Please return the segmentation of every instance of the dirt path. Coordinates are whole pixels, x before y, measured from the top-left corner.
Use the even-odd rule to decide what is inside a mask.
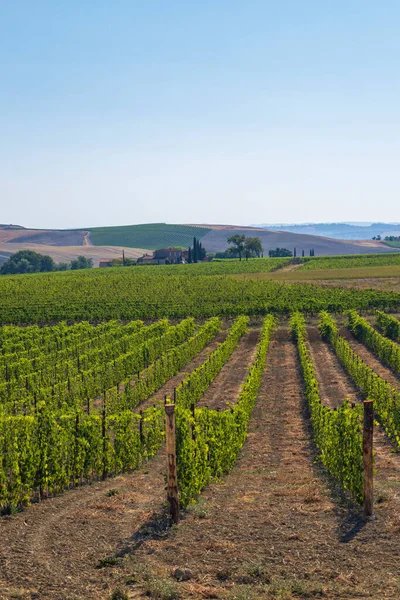
[[[339,504],[339,499],[315,465],[315,455],[309,440],[309,422],[304,417],[304,402],[301,391],[302,387],[295,349],[286,330],[278,333],[272,341],[258,402],[250,427],[249,436],[236,466],[222,484],[213,484],[204,492],[201,502],[193,508],[168,541],[147,540],[136,553],[126,559],[126,571],[131,574],[147,572],[146,581],[142,586],[130,586],[132,597],[141,589],[143,599],[151,590],[172,587],[171,571],[177,567],[190,569],[193,577],[189,582],[176,584],[183,599],[217,598],[246,599],[315,597],[323,594],[325,598],[351,598],[398,599],[400,518],[392,522],[383,508],[379,506],[375,525],[361,521],[358,511]]]
[[[362,398],[353,384],[351,378],[342,367],[336,355],[330,346],[323,341],[320,335],[317,327],[311,326],[307,328],[309,342],[308,345],[314,364],[319,385],[321,400],[328,406],[332,408],[337,408],[347,398],[354,402],[361,401]]]
[[[83,237],[82,244],[84,246],[93,246],[93,245],[90,238],[90,232],[86,232]]]
[[[288,272],[296,270],[301,266],[302,266],[302,263],[297,264],[293,264],[291,263],[281,268],[276,270],[277,271],[279,270],[280,273],[284,272]]]
[[[13,598],[24,599],[94,600],[108,598],[114,588],[114,576],[109,569],[95,569],[101,559],[115,555],[116,551],[155,511],[160,510],[164,497],[164,477],[166,456],[162,453],[138,471],[67,492],[56,498],[49,499],[40,504],[33,505],[20,514],[0,519],[0,600]],[[107,496],[109,490],[118,490],[118,494]]]
[[[330,345],[322,340],[317,327],[308,326],[309,346],[315,367],[321,396],[324,403],[333,408],[339,406],[346,397],[357,403],[362,401],[363,397],[340,362]],[[385,507],[394,519],[396,514],[400,514],[400,453],[393,454],[393,449],[382,427],[376,425],[374,432],[375,465],[376,471],[374,478],[376,500],[381,503],[386,502]]]
[[[375,354],[371,351],[362,343],[355,339],[347,327],[339,327],[339,334],[345,338],[353,349],[368,366],[374,370],[374,372],[387,381],[400,392],[400,375],[398,376],[388,367],[385,366]]]
[[[242,338],[239,342],[233,353],[198,404],[198,407],[207,406],[214,409],[226,410],[227,402],[234,404],[237,400],[240,389],[247,375],[249,367],[253,361],[260,332],[260,328],[251,328]]]
[[[223,323],[223,328],[211,342],[181,371],[176,375],[170,379],[154,394],[148,399],[139,405],[135,410],[137,412],[143,410],[157,402],[163,401],[166,394],[171,398],[173,397],[173,390],[191,373],[206,360],[227,337],[229,326]]]
[[[341,498],[315,463],[316,456],[310,441],[309,422],[304,413],[304,403],[296,353],[286,327],[278,330],[272,342],[257,405],[250,425],[249,436],[237,465],[223,482],[209,486],[198,504],[189,511],[179,526],[163,537],[165,523],[154,520],[164,501],[164,477],[166,458],[163,452],[138,471],[68,492],[61,496],[30,507],[22,513],[0,519],[0,600],[108,600],[118,585],[132,598],[177,598],[173,590],[176,585],[181,600],[208,598],[244,599],[319,597],[340,599],[363,598],[399,600],[400,513],[394,516],[386,501],[376,506],[376,524],[360,521],[359,511],[340,503]],[[190,568],[193,576],[188,582],[176,583],[169,574],[174,567]],[[99,561],[111,556],[117,565],[96,569]],[[106,495],[111,490],[118,490],[118,494]]]
[[[166,523],[154,520],[154,515],[162,514],[165,495],[165,473],[166,459],[164,448],[155,458],[144,465],[140,470],[88,486],[66,492],[62,495],[31,506],[23,512],[13,516],[0,518],[0,600],[38,598],[45,600],[104,600],[109,598],[116,585],[119,574],[109,567],[97,569],[100,561],[108,557],[117,557],[117,563],[127,550],[154,528],[163,535]],[[163,398],[165,391],[170,391],[189,372],[195,369],[226,337],[229,326],[224,324],[223,329],[201,353],[182,372],[172,379],[152,397],[152,402]],[[236,368],[240,369],[240,365],[231,365],[231,376],[237,380]],[[254,330],[247,334],[254,343]]]

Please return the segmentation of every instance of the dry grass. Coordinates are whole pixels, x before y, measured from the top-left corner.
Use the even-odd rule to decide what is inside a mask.
[[[20,250],[32,250],[39,253],[49,255],[57,262],[69,262],[78,256],[83,255],[88,258],[92,258],[94,266],[98,266],[100,260],[111,260],[115,258],[122,258],[122,251],[124,250],[126,258],[137,258],[149,251],[137,248],[125,248],[114,246],[61,246],[45,245],[29,243],[16,243],[0,243],[0,253],[12,254]]]

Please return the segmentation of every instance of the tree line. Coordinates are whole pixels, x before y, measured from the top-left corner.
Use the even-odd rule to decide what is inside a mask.
[[[231,246],[225,252],[223,256],[217,256],[223,258],[229,258],[229,257],[242,259],[243,255],[247,260],[251,257],[263,257],[263,248],[259,237],[246,237],[245,235],[235,234],[226,239]],[[270,258],[293,257],[297,257],[297,250],[295,247],[292,251],[286,248],[278,248],[269,250],[268,254]],[[309,250],[310,257],[315,256],[315,252],[313,248]],[[302,249],[302,256],[305,257],[305,251]]]
[[[21,250],[11,255],[3,265],[0,270],[0,275],[46,272],[62,271],[84,269],[93,267],[93,260],[82,255],[79,256],[68,263],[64,262],[56,263],[51,256],[41,254],[31,250]]]

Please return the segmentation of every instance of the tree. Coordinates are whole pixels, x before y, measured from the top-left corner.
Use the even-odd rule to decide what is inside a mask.
[[[198,241],[196,237],[194,237],[193,242],[193,248],[189,247],[188,250],[188,262],[191,263],[196,263],[205,259],[207,255],[205,248],[204,248],[199,240]]]
[[[57,269],[59,271],[65,271],[69,269],[70,268],[70,264],[69,263],[61,262],[59,264],[58,262]]]
[[[206,257],[206,253],[207,254],[205,249],[202,245],[201,242],[198,242],[198,259],[203,261]]]
[[[285,248],[276,248],[276,250],[270,250],[269,252],[269,256],[272,257],[290,257],[293,255],[291,251]]]
[[[194,237],[193,242],[193,246],[192,259],[194,263],[197,263],[198,261],[198,245],[196,237]]]
[[[260,238],[256,237],[246,237],[245,240],[244,245],[246,260],[251,256],[255,256],[259,258],[263,250]]]
[[[71,261],[71,270],[76,270],[81,269],[92,268],[93,266],[93,260],[82,255],[78,255],[77,259]]]
[[[239,234],[235,234],[226,239],[228,243],[233,245],[235,250],[235,253],[239,255],[239,259],[241,260],[245,247],[245,242],[246,236],[244,235]]]
[[[50,256],[41,254],[31,250],[21,250],[11,255],[3,265],[0,271],[1,274],[10,274],[27,273],[55,271],[56,269],[56,265],[54,261]]]

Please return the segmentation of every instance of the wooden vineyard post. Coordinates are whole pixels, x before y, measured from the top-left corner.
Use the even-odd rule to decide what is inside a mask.
[[[140,410],[139,430],[140,442],[142,446],[144,442],[143,427],[143,410]]]
[[[177,524],[179,521],[179,500],[177,475],[176,452],[175,419],[175,404],[165,404],[166,420],[166,446],[168,465],[167,501],[168,505],[169,515],[171,522]]]
[[[364,479],[364,516],[369,517],[373,515],[373,422],[374,418],[373,407],[373,401],[367,400],[363,402],[364,408],[363,433],[363,457]]]

